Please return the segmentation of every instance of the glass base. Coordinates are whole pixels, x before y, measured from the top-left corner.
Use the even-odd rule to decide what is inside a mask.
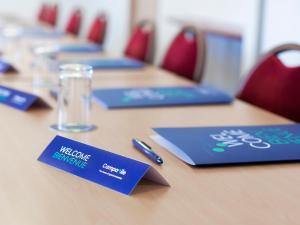
[[[49,81],[37,81],[39,82],[34,81],[32,84],[33,88],[49,88],[53,87],[53,82]]]
[[[54,124],[50,126],[50,128],[56,130],[56,131],[60,131],[74,133],[86,132],[95,130],[97,127],[94,125],[85,125],[75,124],[60,126],[57,125],[59,124]]]

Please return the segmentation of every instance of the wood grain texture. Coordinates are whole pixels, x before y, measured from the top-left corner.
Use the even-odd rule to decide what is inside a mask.
[[[285,119],[237,100],[232,105],[210,106],[171,107],[140,109],[107,110],[93,103],[92,121],[99,128],[91,133],[73,134],[60,133],[61,135],[151,164],[172,184],[170,188],[144,182],[135,190],[132,196],[128,197],[43,164],[36,160],[53,137],[58,133],[49,129],[50,125],[56,121],[56,110],[32,110],[26,113],[15,110],[0,104],[1,139],[0,144],[0,225],[84,225],[118,225],[122,224],[135,225],[152,225],[161,224],[166,225],[199,224],[222,225],[250,225],[257,224],[280,225],[284,224],[295,225],[299,224],[300,172],[300,164],[288,164],[243,166],[208,168],[193,168],[182,162],[153,142],[149,137],[153,132],[151,127],[166,127],[240,125],[254,125],[292,123]],[[113,87],[190,85],[190,82],[149,65],[145,69],[133,71],[129,70],[99,71],[94,74],[93,87]],[[53,106],[57,105],[45,89],[32,89],[31,82],[30,67],[25,65],[21,73],[13,78],[1,78],[1,84],[37,93]],[[149,161],[132,147],[130,141],[132,137],[137,137],[150,144],[165,161],[164,166],[158,166]]]

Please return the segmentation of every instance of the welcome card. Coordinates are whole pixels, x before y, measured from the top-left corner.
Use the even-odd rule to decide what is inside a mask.
[[[182,160],[188,164],[202,166],[208,165],[229,164],[259,163],[270,162],[300,161],[300,124],[289,124],[287,125],[257,126],[241,126],[219,127],[204,127],[182,128],[153,128],[157,135],[152,137],[155,141]]]
[[[98,89],[93,91],[93,95],[96,102],[107,108],[122,108],[145,107],[171,106],[188,105],[216,104],[227,104],[232,102],[232,98],[226,93],[211,86],[205,85],[200,86],[182,87],[181,86],[177,87],[139,88],[125,88],[103,89]]]
[[[50,106],[44,101],[39,97],[35,95],[21,91],[0,85],[0,103],[4,104],[19,110],[25,111],[29,109],[29,108],[38,107],[45,107],[50,108]]]
[[[88,145],[60,136],[56,136],[46,148],[40,156],[38,160],[49,165],[65,171],[72,174],[101,185],[113,190],[120,192],[127,195],[130,195],[141,179],[147,179],[163,185],[169,186],[166,180],[153,168],[149,165],[123,156],[113,153]]]

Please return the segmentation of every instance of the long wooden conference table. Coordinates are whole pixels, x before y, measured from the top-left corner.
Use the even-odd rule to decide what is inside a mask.
[[[93,102],[92,121],[99,128],[92,132],[79,134],[57,133],[48,127],[56,121],[55,100],[50,97],[47,89],[33,89],[30,67],[22,61],[24,69],[17,75],[2,75],[0,84],[35,93],[44,98],[53,108],[52,110],[44,109],[32,109],[25,113],[0,104],[1,139],[0,144],[0,224],[7,225],[119,225],[123,224],[134,225],[179,225],[186,224],[245,225],[262,224],[295,225],[300,223],[300,175],[300,164],[289,164],[263,165],[200,168],[190,167],[152,141],[149,136],[153,134],[152,127],[169,127],[276,124],[291,123],[291,121],[238,100],[230,105],[174,107],[112,110],[107,110]],[[126,196],[85,180],[53,168],[37,161],[37,158],[56,134],[58,134],[150,164],[154,167],[167,179],[171,186],[167,187],[148,182],[142,182],[131,196]],[[152,66],[139,70],[94,71],[93,88],[106,87],[161,86],[191,85],[191,82]],[[158,166],[150,161],[132,147],[131,142],[132,137],[139,138],[150,144],[165,161],[162,166]]]

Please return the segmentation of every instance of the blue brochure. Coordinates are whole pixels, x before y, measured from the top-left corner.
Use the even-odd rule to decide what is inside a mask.
[[[0,28],[0,36],[7,37],[11,37],[30,38],[61,38],[64,34],[64,32],[56,30],[51,30],[39,27],[28,27],[10,26],[6,26],[8,27],[4,27]]]
[[[37,160],[80,177],[104,186],[127,195],[131,194],[134,189],[142,178],[148,179],[164,185],[168,185],[167,181],[153,168],[150,165],[97,148],[69,139],[57,135],[46,148]]]
[[[125,88],[103,89],[98,89],[93,91],[93,95],[95,100],[100,104],[107,108],[122,108],[145,107],[171,106],[188,105],[218,104],[227,104],[232,102],[232,98],[228,95],[222,91],[215,88],[211,86],[205,85],[200,86],[182,87],[170,87],[148,88]]]
[[[43,107],[50,108],[50,106],[39,97],[35,95],[21,91],[0,85],[0,103],[4,104],[19,110],[25,111],[29,109],[29,108],[38,107]]]
[[[65,53],[89,53],[100,52],[103,50],[102,46],[94,44],[89,43],[85,43],[83,44],[69,44],[51,45],[37,46],[32,48],[32,51],[37,54],[46,54]]]
[[[0,73],[3,73],[1,74],[6,73],[17,72],[17,70],[9,63],[5,61],[1,60],[0,61]]]
[[[99,69],[139,69],[144,67],[146,65],[145,64],[139,61],[133,59],[125,58],[121,58],[119,59],[91,59],[75,61],[63,62],[61,63],[75,63],[86,64],[92,66],[94,70]]]
[[[300,161],[300,124],[290,124],[288,125],[256,126],[241,126],[219,127],[204,127],[182,128],[153,128],[157,135],[152,137],[155,141],[182,160],[189,164],[193,165],[204,166],[209,165],[263,163],[270,162]]]
[[[76,52],[80,53],[99,52],[103,50],[102,46],[94,44],[88,43],[84,43],[86,44],[70,44],[60,45],[58,46],[59,50],[59,52],[63,52],[78,53]]]
[[[22,37],[35,38],[61,38],[64,34],[64,32],[56,30],[49,30],[41,28],[23,28],[19,30],[18,36]]]

